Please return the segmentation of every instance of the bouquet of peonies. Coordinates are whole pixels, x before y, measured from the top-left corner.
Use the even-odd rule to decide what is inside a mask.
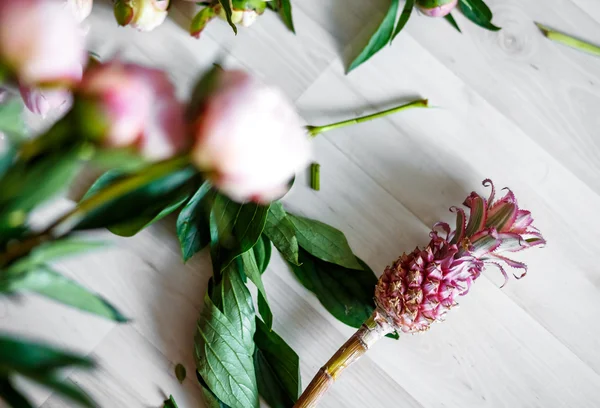
[[[85,35],[79,23],[88,13],[91,2],[52,0],[0,0],[0,77],[5,88],[0,97],[0,297],[32,293],[117,322],[128,321],[110,302],[57,272],[52,264],[59,258],[102,248],[102,244],[82,238],[81,232],[103,227],[120,236],[131,236],[168,215],[176,215],[177,233],[184,263],[206,247],[211,254],[212,274],[195,336],[196,373],[209,407],[258,408],[260,395],[272,407],[313,406],[339,373],[381,337],[423,331],[455,305],[458,295],[464,295],[486,266],[496,266],[506,278],[505,265],[525,270],[525,265],[505,255],[545,243],[529,212],[520,208],[512,191],[496,201],[494,186],[488,200],[473,192],[464,203],[471,213],[452,207],[457,219],[454,231],[445,223],[435,224],[429,245],[399,258],[380,278],[353,252],[342,232],[322,222],[289,213],[279,200],[292,186],[295,174],[311,163],[311,138],[318,134],[416,107],[427,107],[426,99],[363,117],[323,126],[305,126],[293,106],[280,91],[238,70],[226,70],[217,65],[199,78],[188,101],[179,101],[165,72],[115,59],[102,62],[85,52]],[[323,368],[300,397],[299,357],[272,328],[273,316],[262,276],[269,264],[273,246],[284,257],[301,284],[313,292],[332,315],[359,330]],[[30,407],[26,397],[15,385],[15,378],[22,375],[85,406],[95,406],[89,397],[57,375],[65,367],[93,368],[94,361],[62,350],[0,333],[0,397],[13,407]],[[38,229],[30,222],[32,213],[62,193],[84,165],[107,169],[75,207]],[[21,101],[13,95],[18,88],[26,107],[42,115],[57,111],[59,118],[45,133],[28,136],[21,115]],[[160,3],[117,1],[114,9]],[[139,22],[149,20],[124,8],[118,14]],[[249,285],[257,287],[256,300],[250,294]],[[172,397],[164,404],[176,407]]]

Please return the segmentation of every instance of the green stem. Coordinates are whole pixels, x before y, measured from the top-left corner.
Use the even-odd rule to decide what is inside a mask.
[[[548,39],[596,56],[600,56],[600,47],[575,38],[564,33],[553,30],[548,27],[536,22],[536,25]]]
[[[175,158],[156,163],[131,176],[110,185],[88,198],[80,202],[75,208],[59,218],[43,231],[9,247],[5,253],[0,255],[0,268],[28,254],[36,247],[44,242],[57,239],[66,235],[72,231],[85,216],[113,200],[165,176],[190,164],[188,156],[179,156]]]
[[[292,408],[312,408],[316,407],[322,397],[334,383],[344,370],[355,362],[367,352],[376,342],[387,334],[394,331],[384,318],[383,319],[377,310],[361,327],[333,356],[318,372],[299,398]]]
[[[321,126],[307,126],[310,136],[314,137],[321,133],[340,128],[369,121],[387,116],[395,113],[414,108],[428,108],[428,99],[421,99],[396,107],[373,114],[353,119],[343,121]]]
[[[320,164],[315,162],[311,164],[311,188],[316,191],[320,191]]]

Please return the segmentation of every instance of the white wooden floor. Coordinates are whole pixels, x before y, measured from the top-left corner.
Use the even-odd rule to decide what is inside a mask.
[[[226,23],[214,22],[199,41],[185,35],[194,3],[176,3],[170,20],[151,34],[117,27],[107,4],[95,4],[89,46],[103,58],[118,52],[123,58],[166,68],[184,95],[198,73],[219,57],[228,66],[240,66],[283,88],[297,104],[308,123],[319,124],[388,107],[419,96],[428,98],[438,109],[411,111],[316,138],[315,153],[322,166],[322,192],[310,191],[302,177],[285,201],[295,210],[333,224],[345,232],[354,250],[378,272],[404,251],[426,242],[428,227],[438,220],[453,220],[447,208],[458,204],[487,177],[513,188],[524,207],[531,210],[549,245],[520,255],[530,265],[530,275],[499,290],[500,276],[490,269],[446,321],[425,334],[383,341],[343,376],[323,402],[322,407],[511,407],[600,407],[600,216],[600,60],[551,43],[537,33],[533,20],[600,42],[600,3],[596,0],[488,0],[503,31],[492,34],[456,17],[464,32],[461,36],[442,20],[414,17],[392,46],[347,77],[343,73],[343,60],[354,54],[386,10],[387,0],[296,0],[294,13],[298,35],[293,37],[271,12],[250,29],[242,29],[235,39]],[[62,271],[106,296],[135,321],[120,326],[32,297],[17,304],[0,299],[0,328],[89,353],[102,364],[94,374],[72,372],[65,375],[92,394],[102,407],[160,407],[165,394],[174,394],[181,408],[204,406],[193,374],[181,386],[172,371],[180,361],[193,373],[192,343],[197,318],[211,270],[207,252],[182,265],[171,219],[129,239],[116,239],[103,232],[97,234],[117,243],[114,248],[63,263]],[[280,259],[275,257],[264,279],[275,316],[275,328],[300,354],[304,384],[353,331],[330,316],[309,292],[299,285]],[[37,388],[34,397],[41,408],[70,407],[57,396]]]

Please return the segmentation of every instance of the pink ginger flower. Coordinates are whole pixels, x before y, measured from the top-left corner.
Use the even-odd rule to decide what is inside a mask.
[[[430,17],[443,17],[449,14],[458,4],[458,0],[417,0],[417,7],[426,15]]]
[[[184,150],[188,145],[184,116],[184,108],[175,95],[175,90],[165,73],[159,70],[113,60],[106,63],[94,66],[86,71],[76,95],[76,101],[85,111],[88,122],[83,124],[92,134],[87,136],[100,141],[104,146],[116,148],[125,147],[133,147],[143,156],[151,160],[159,160],[171,157]]]
[[[474,280],[478,278],[486,265],[495,265],[501,272],[507,282],[508,277],[503,264],[526,271],[516,278],[524,277],[527,269],[526,264],[511,259],[505,256],[505,252],[516,252],[528,248],[545,244],[545,240],[537,229],[532,226],[533,220],[530,212],[519,208],[514,194],[509,189],[504,197],[494,202],[495,190],[492,180],[485,180],[483,184],[492,188],[490,196],[487,200],[473,191],[463,204],[470,209],[468,222],[464,209],[454,207],[450,209],[457,214],[456,230],[452,231],[448,223],[438,222],[430,234],[431,241],[424,249],[417,248],[411,253],[402,255],[392,266],[388,266],[376,285],[375,296],[379,312],[398,330],[410,333],[427,330],[433,322],[443,320],[448,310],[457,305],[456,299],[468,292]],[[439,230],[446,235],[441,236]]]

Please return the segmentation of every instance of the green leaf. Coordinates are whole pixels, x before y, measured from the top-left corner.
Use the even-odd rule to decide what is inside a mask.
[[[259,291],[258,296],[258,310],[260,315],[263,319],[268,328],[271,329],[273,324],[273,315],[269,305],[266,298]]]
[[[444,18],[460,33],[462,33],[462,32],[458,24],[452,15],[452,14],[448,13]]]
[[[23,140],[27,133],[23,113],[23,102],[18,98],[13,98],[0,104],[0,132],[7,134],[13,141]]]
[[[401,31],[404,27],[408,21],[413,10],[415,2],[415,0],[406,0],[404,7],[401,13],[400,17],[396,26],[390,42],[394,40]]]
[[[69,379],[64,380],[53,375],[38,376],[32,375],[29,378],[46,387],[66,397],[84,407],[94,408],[96,405],[90,397],[86,394],[75,384],[71,383]]]
[[[267,299],[266,291],[261,276],[262,272],[257,264],[256,258],[254,250],[249,250],[241,255],[241,259],[243,266],[243,270],[245,274],[256,286],[258,290],[259,308],[259,313],[267,320],[269,320],[269,325],[272,325],[272,314]],[[263,241],[259,240],[256,245]]]
[[[58,152],[44,157],[32,163],[19,162],[11,167],[0,181],[0,189],[2,193],[0,197],[0,218],[9,217],[11,212],[16,211],[28,212],[38,205],[54,197],[68,186],[80,167],[79,150],[75,148],[66,152]]]
[[[184,262],[186,262],[194,255],[210,243],[210,227],[208,218],[210,210],[208,204],[215,194],[208,182],[205,182],[198,190],[181,211],[177,219],[177,234],[182,252]]]
[[[178,408],[178,406],[173,396],[171,394],[168,399],[164,401],[164,405],[163,408]]]
[[[347,71],[347,74],[365,62],[384,47],[391,40],[394,30],[399,4],[399,0],[392,0],[390,7],[382,22],[373,35],[366,46],[354,61],[350,65]]]
[[[350,248],[346,238],[342,232],[328,225],[318,221],[294,215],[288,214],[288,217],[294,226],[299,245],[308,252],[318,258],[347,268],[359,270],[363,268]]]
[[[207,6],[200,10],[193,18],[190,25],[190,34],[195,37],[199,38],[202,32],[210,21],[217,16],[217,15],[213,7]]]
[[[28,257],[27,259],[29,263],[38,265],[63,258],[72,256],[80,253],[87,252],[107,247],[107,242],[89,241],[72,238],[64,238],[42,244],[34,249]]]
[[[22,394],[16,389],[12,385],[8,378],[0,378],[0,398],[4,400],[10,406],[14,408],[35,408],[33,404]]]
[[[326,309],[339,320],[352,327],[359,328],[371,315],[375,307],[373,298],[377,278],[371,269],[363,262],[359,260],[364,270],[350,269],[326,262],[312,256],[307,252],[301,249],[299,258],[301,266],[290,264],[292,270],[301,283],[309,290],[314,293]]]
[[[291,408],[299,397],[301,389],[301,383],[299,357],[289,345],[258,318],[256,318],[256,332],[254,338],[256,346],[254,361],[260,395],[265,399],[271,408]]]
[[[292,5],[290,0],[278,0],[272,1],[267,3],[269,7],[273,9],[278,12],[281,18],[288,29],[295,34],[295,31],[292,14]]]
[[[185,366],[184,366],[181,364],[177,364],[175,367],[175,371],[176,377],[180,383],[183,383],[186,377],[186,371]]]
[[[459,5],[462,12],[467,18],[476,24],[482,27],[492,31],[497,31],[501,29],[501,28],[494,25],[491,21],[493,17],[491,11],[487,5],[485,4],[483,0],[460,0]]]
[[[211,255],[213,262],[213,266],[222,271],[238,256],[252,248],[260,238],[266,223],[269,206],[263,206],[253,203],[239,204],[218,193],[214,200],[210,218],[211,232]]]
[[[202,378],[218,399],[233,408],[258,408],[258,391],[253,363],[255,323],[254,310],[250,293],[242,281],[239,272],[236,267],[232,266],[225,270],[222,281],[212,289],[212,296],[205,295],[205,306],[201,314],[197,327],[197,333],[195,337],[195,353],[197,368]]]
[[[177,209],[189,196],[196,185],[197,172],[191,167],[187,167],[150,182],[134,190],[119,196],[85,215],[76,228],[80,230],[108,227],[113,233],[123,236],[131,236]],[[111,170],[105,173],[95,182],[82,199],[82,203],[108,187],[135,177],[146,170],[142,169],[138,173],[128,174],[118,170]]]
[[[237,35],[237,29],[236,25],[232,22],[232,0],[219,0],[219,2],[223,8],[225,12],[226,17],[227,21],[233,30],[236,35]]]
[[[252,248],[256,261],[256,263],[261,274],[265,272],[267,268],[270,261],[271,255],[271,241],[263,234],[261,237]]]
[[[56,370],[72,366],[87,368],[92,368],[94,365],[93,361],[87,358],[40,344],[5,336],[0,336],[0,372],[15,372],[26,376],[35,375],[46,375]]]
[[[230,408],[230,407],[218,399],[212,391],[208,387],[206,383],[200,375],[198,371],[196,371],[196,376],[198,381],[201,385],[204,398],[205,402],[206,408]]]
[[[264,230],[264,234],[268,237],[287,261],[298,265],[298,242],[294,225],[287,216],[282,204],[279,202],[273,202],[270,207]]]
[[[120,312],[107,301],[97,294],[91,292],[73,281],[54,271],[47,266],[43,265],[39,265],[34,269],[30,270],[23,274],[0,283],[0,292],[30,292],[38,294],[61,303],[65,305],[109,319],[119,322],[124,322],[129,321]]]

